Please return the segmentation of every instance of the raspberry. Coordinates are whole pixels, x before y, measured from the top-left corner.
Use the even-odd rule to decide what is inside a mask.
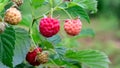
[[[37,58],[38,62],[40,62],[42,64],[46,63],[47,61],[48,63],[48,53],[41,52],[43,53],[38,53]]]
[[[13,7],[10,8],[6,11],[4,19],[5,21],[6,22],[12,25],[14,25],[18,24],[21,20],[22,19],[20,11]]]
[[[53,18],[42,18],[39,25],[39,29],[41,34],[46,37],[51,37],[56,34],[57,34],[60,29],[60,25],[58,20]]]
[[[6,23],[0,22],[0,33],[2,33],[5,29],[6,25],[4,24]]]
[[[26,59],[31,65],[36,66],[40,65],[40,61],[39,63],[36,59],[38,53],[42,52],[42,49],[38,47],[36,48],[34,48],[27,53],[26,58]]]
[[[20,6],[21,4],[22,6],[23,0],[12,0],[12,3],[13,1],[16,5]]]
[[[67,20],[65,20],[64,27],[64,31],[65,29],[66,33],[72,36],[78,35],[80,33],[82,26],[82,24],[80,20],[78,19],[71,19],[73,20],[69,19]]]

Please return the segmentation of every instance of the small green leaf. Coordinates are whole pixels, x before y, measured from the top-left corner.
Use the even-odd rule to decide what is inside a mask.
[[[13,68],[34,68],[34,66],[33,66],[28,63],[22,63],[17,65]]]
[[[57,46],[56,45],[55,50],[59,56],[64,56],[64,55],[66,52],[66,48],[65,47]]]
[[[21,20],[20,25],[22,25],[29,28],[29,27],[32,22],[32,15],[28,14],[29,15],[24,15],[23,13],[22,18],[22,22]]]
[[[73,0],[73,2],[75,2],[79,4],[82,8],[92,11],[92,13],[98,12],[97,11],[97,1],[95,0]]]
[[[48,4],[45,4],[38,8],[33,10],[35,14],[34,13],[35,18],[39,19],[43,17],[43,15],[48,14],[49,13],[51,9],[50,4],[46,3]]]
[[[56,9],[53,13],[53,17],[61,16],[59,18],[60,20],[64,20],[70,18],[66,12],[64,11],[66,10],[64,10],[59,7],[59,8]]]
[[[26,55],[30,47],[31,43],[30,37],[28,33],[25,29],[20,28],[16,27],[18,28],[15,28],[15,34],[16,36],[15,47],[13,61],[14,66],[15,66],[21,63],[25,60]]]
[[[70,59],[77,60],[81,63],[87,65],[91,68],[108,68],[108,65],[110,61],[109,60],[107,55],[106,55],[102,52],[101,52],[94,50],[86,50],[78,51],[68,50],[66,54],[66,57]]]
[[[59,35],[55,35],[55,36],[48,38],[47,39],[48,41],[54,44],[59,44],[57,43],[61,42],[61,39]]]
[[[3,64],[9,66],[9,67],[13,67],[12,61],[13,59],[14,51],[13,53],[15,42],[15,30],[11,27],[7,27],[5,31],[1,34],[0,35],[0,62],[1,60]],[[6,61],[7,59],[7,63]]]
[[[53,44],[49,42],[46,40],[44,40],[44,42],[43,40],[41,45],[45,47],[45,49],[53,49],[54,48]]]
[[[42,39],[43,41],[44,39],[40,34],[39,30],[39,26],[38,25],[40,24],[37,24],[36,21],[32,28],[32,36],[35,42],[38,43],[42,43]]]
[[[22,22],[21,20],[20,25],[22,25],[28,27],[29,27],[32,22],[32,14],[31,10],[30,1],[28,0],[24,0],[24,3],[20,6],[20,10],[22,15]],[[27,6],[26,7],[26,5],[27,5]],[[29,10],[29,11],[28,12],[28,10]]]
[[[6,4],[7,4],[9,0],[1,0],[0,3],[0,13],[4,8]]]
[[[71,16],[76,17],[85,18],[83,19],[87,20],[87,22],[91,22],[90,21],[89,17],[86,11],[80,6],[75,3],[72,2],[68,4],[68,8],[65,9]]]
[[[32,0],[32,4],[31,5],[35,8],[41,7],[43,5],[44,1],[45,0]]]

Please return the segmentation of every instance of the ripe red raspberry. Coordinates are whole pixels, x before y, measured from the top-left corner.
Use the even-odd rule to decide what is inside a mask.
[[[67,33],[68,34],[72,36],[78,35],[80,33],[82,26],[82,25],[81,21],[78,19],[71,19],[73,20],[69,19],[67,20],[65,20],[64,27],[64,29]]]
[[[26,59],[31,65],[36,66],[40,65],[40,61],[39,63],[36,59],[38,53],[42,52],[42,49],[38,47],[36,48],[34,48],[27,53],[26,58]]]
[[[12,7],[8,9],[5,14],[4,21],[12,25],[14,25],[18,24],[21,20],[22,19],[20,11],[15,8],[16,7]]]
[[[46,37],[51,37],[56,34],[57,34],[60,29],[60,25],[58,20],[53,18],[42,18],[40,21],[39,29],[41,34]]]

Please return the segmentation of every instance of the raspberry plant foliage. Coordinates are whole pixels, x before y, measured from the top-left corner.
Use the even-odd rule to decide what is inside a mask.
[[[94,37],[94,31],[91,29],[82,29],[80,33],[78,35],[70,37],[65,33],[63,33],[64,29],[63,25],[65,20],[70,19],[72,20],[73,19],[79,18],[83,24],[82,20],[86,20],[89,24],[90,23],[90,19],[89,18],[88,13],[93,13],[97,11],[97,1],[95,0],[68,0],[70,1],[62,0],[22,0],[20,5],[15,4],[15,1],[13,4],[12,0],[0,0],[0,18],[6,25],[5,30],[1,33],[0,34],[0,67],[3,68],[25,68],[34,67],[28,63],[25,59],[26,56],[29,51],[30,47],[33,46],[38,47],[38,46],[42,48],[43,51],[47,51],[49,53],[48,62],[43,65],[44,64],[41,64],[37,67],[42,67],[46,66],[48,67],[50,66],[70,68],[83,68],[87,67],[94,68],[108,68],[109,59],[108,58],[105,53],[95,50],[83,50],[75,49],[80,45],[78,41],[77,43],[77,39],[88,36],[93,37]],[[39,23],[42,18],[44,18],[44,16],[50,16],[59,20],[60,22],[60,31],[56,34],[51,37],[47,38],[42,35],[39,30]],[[21,22],[18,22],[20,23],[16,25],[12,25],[6,22],[4,22],[5,11],[14,5],[16,5],[16,8],[21,12],[22,18]]]

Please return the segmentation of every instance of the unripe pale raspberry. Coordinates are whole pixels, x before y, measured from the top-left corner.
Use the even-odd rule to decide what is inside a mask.
[[[38,54],[38,53],[42,52],[42,49],[38,47],[36,48],[34,48],[27,53],[26,58],[26,59],[28,62],[29,63],[34,66],[36,66],[40,65],[40,62],[37,61],[36,58]]]
[[[36,58],[38,62],[40,62],[42,64],[46,63],[47,61],[48,63],[48,53],[42,52],[43,53],[38,53],[37,58]]]
[[[39,29],[41,34],[46,37],[51,37],[56,34],[57,34],[60,29],[60,25],[58,20],[53,18],[43,18],[40,20]]]
[[[5,14],[4,21],[12,25],[14,25],[18,24],[21,20],[22,19],[20,11],[13,7],[12,7],[8,9]]]
[[[66,21],[65,19],[64,27],[64,31],[65,29],[66,33],[72,36],[78,35],[80,33],[82,26],[82,24],[80,20],[78,19],[74,19],[70,20],[72,19],[67,19]]]
[[[1,33],[5,30],[6,26],[4,22],[0,22],[0,33]]]
[[[22,5],[23,1],[24,0],[12,0],[12,2],[13,2],[19,6]]]

